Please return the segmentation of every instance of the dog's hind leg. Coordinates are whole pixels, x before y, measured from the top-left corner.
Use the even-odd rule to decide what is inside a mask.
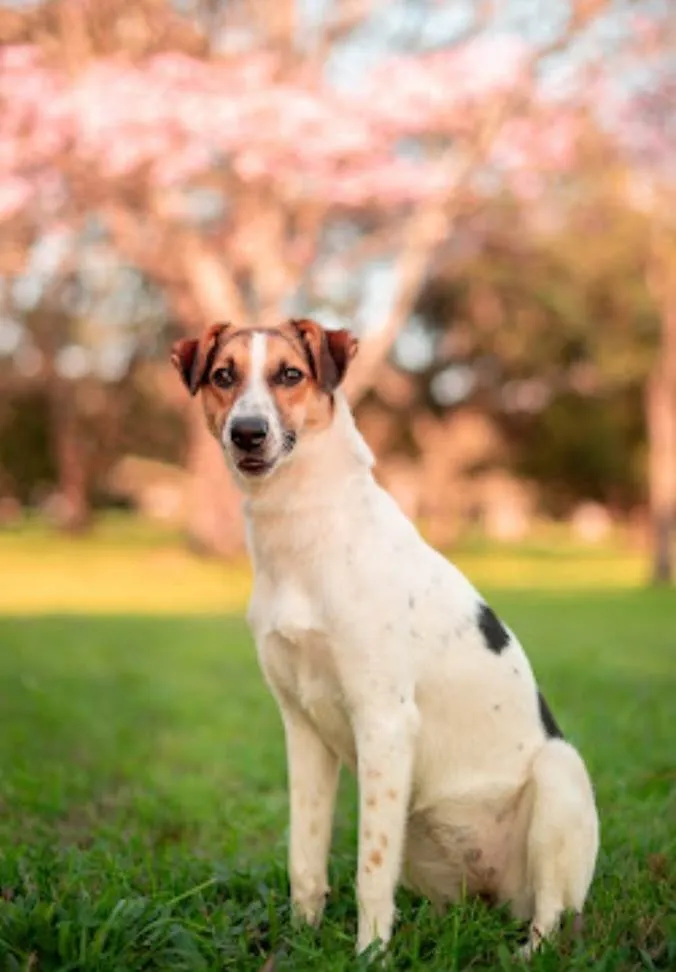
[[[532,918],[528,943],[521,954],[529,957],[543,940],[557,933],[563,911],[570,909],[578,913],[582,910],[594,872],[599,843],[599,825],[592,786],[584,763],[575,749],[560,738],[551,738],[545,745],[534,761],[531,774],[532,804],[526,840],[526,862],[529,896],[532,902]]]

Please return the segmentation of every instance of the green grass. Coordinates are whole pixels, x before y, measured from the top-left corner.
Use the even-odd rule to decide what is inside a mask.
[[[352,955],[356,921],[352,881],[356,854],[353,784],[343,781],[331,867],[333,893],[319,933],[291,929],[285,872],[286,798],[282,735],[275,707],[263,686],[244,624],[237,616],[80,616],[0,617],[0,968],[89,972],[204,970],[260,971],[274,952],[278,972],[336,972],[365,966]],[[533,961],[534,970],[676,969],[676,708],[676,594],[669,592],[543,594],[494,591],[491,600],[524,639],[551,707],[571,739],[582,748],[596,783],[602,821],[603,849],[580,943],[568,935]],[[513,968],[510,955],[521,934],[504,915],[467,901],[440,918],[418,899],[400,894],[401,915],[392,950],[392,967],[400,971]]]

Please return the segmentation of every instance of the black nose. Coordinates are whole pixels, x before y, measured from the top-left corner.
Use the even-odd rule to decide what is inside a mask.
[[[238,418],[234,420],[231,427],[231,439],[235,446],[242,451],[251,452],[259,448],[265,440],[269,427],[268,422],[265,418],[256,416]]]

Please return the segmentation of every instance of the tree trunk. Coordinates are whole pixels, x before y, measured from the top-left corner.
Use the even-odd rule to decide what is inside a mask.
[[[676,295],[668,291],[663,308],[659,356],[648,382],[646,397],[646,408],[649,454],[649,485],[651,524],[652,560],[651,579],[654,584],[669,584],[673,578],[673,545],[676,514]]]
[[[417,301],[432,254],[448,232],[448,218],[438,208],[428,207],[419,211],[411,221],[398,262],[396,276],[396,292],[388,315],[381,329],[361,340],[359,353],[347,373],[344,385],[344,390],[352,406],[356,406],[371,387],[375,376],[384,363],[396,339],[404,328]]]
[[[187,532],[191,548],[200,554],[232,557],[244,549],[244,527],[241,509],[241,497],[226,468],[224,458],[218,445],[207,429],[201,406],[193,402],[189,407],[189,433],[190,445],[188,463],[190,479],[189,508],[187,522]]]
[[[61,528],[75,532],[85,528],[90,524],[91,514],[88,492],[88,478],[86,450],[78,423],[74,390],[58,378],[52,378],[50,392],[50,413],[52,438],[57,474],[57,502],[53,511],[55,520]]]

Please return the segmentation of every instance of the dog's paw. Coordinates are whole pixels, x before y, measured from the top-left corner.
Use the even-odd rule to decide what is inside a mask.
[[[545,941],[547,940],[538,927],[532,924],[529,931],[529,937],[527,942],[516,950],[515,957],[522,962],[527,963],[531,961],[536,952],[540,950]]]
[[[391,966],[392,960],[392,956],[387,944],[380,939],[372,940],[365,942],[358,941],[356,949],[357,955],[359,962],[359,968],[373,967],[386,969]]]
[[[514,954],[516,960],[522,963],[527,963],[531,961],[535,953],[539,947],[539,943],[534,943],[529,941],[525,944],[517,948]]]
[[[326,901],[326,894],[321,893],[300,898],[296,898],[292,900],[292,922],[295,927],[309,926],[316,929],[321,923],[323,917]]]

